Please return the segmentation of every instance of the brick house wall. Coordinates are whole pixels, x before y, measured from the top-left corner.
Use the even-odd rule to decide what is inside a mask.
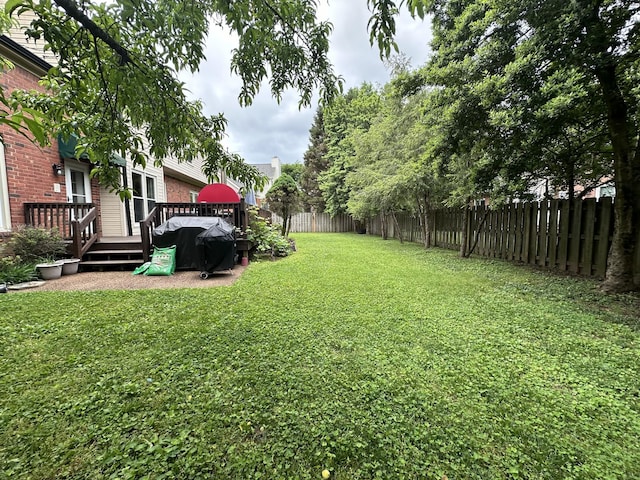
[[[0,125],[0,132],[4,146],[11,225],[12,230],[24,223],[24,203],[34,202],[67,203],[65,176],[55,176],[51,165],[63,163],[59,155],[57,141],[53,138],[50,146],[41,147],[23,135],[4,125]],[[38,83],[39,76],[28,69],[14,62],[14,69],[3,72],[0,76],[0,83],[7,96],[14,88],[43,90]],[[100,198],[100,193],[98,181],[94,177],[91,181],[92,202],[99,208]]]
[[[199,192],[202,188],[202,186],[194,184],[165,175],[164,179],[165,181],[166,194],[167,202],[191,202],[191,192]]]

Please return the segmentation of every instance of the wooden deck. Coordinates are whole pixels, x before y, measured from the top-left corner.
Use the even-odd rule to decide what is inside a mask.
[[[188,203],[157,203],[147,217],[140,224],[140,235],[132,236],[100,236],[97,209],[93,204],[45,203],[25,203],[25,224],[59,230],[62,237],[68,241],[70,255],[81,259],[80,268],[84,270],[93,269],[133,269],[150,259],[152,251],[152,231],[173,216],[215,216],[223,218],[236,227],[237,245],[236,249],[241,259],[247,258],[252,244],[245,238],[248,224],[248,216],[244,199],[240,203],[232,204]]]

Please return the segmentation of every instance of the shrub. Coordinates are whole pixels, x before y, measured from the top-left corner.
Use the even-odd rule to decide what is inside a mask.
[[[2,257],[0,260],[0,283],[14,284],[37,280],[36,268],[34,263],[24,263],[20,257]]]
[[[254,252],[260,254],[267,254],[273,257],[284,257],[290,254],[292,250],[290,241],[279,233],[279,228],[273,225],[267,220],[259,215],[257,209],[253,208],[249,210],[249,226],[247,230],[247,239],[253,243]]]
[[[11,238],[7,243],[8,250],[15,256],[20,258],[22,263],[36,263],[44,259],[54,259],[63,257],[66,253],[67,249],[65,241],[57,230],[26,226],[20,228],[14,232]]]

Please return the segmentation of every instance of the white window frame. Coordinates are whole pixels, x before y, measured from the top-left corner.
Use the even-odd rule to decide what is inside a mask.
[[[0,232],[7,232],[11,231],[11,217],[8,187],[8,179],[6,167],[5,150],[4,143],[0,136]]]
[[[142,171],[133,170],[131,174],[132,176],[131,181],[132,191],[133,193],[134,175],[140,176],[142,181],[142,195],[140,196],[132,195],[133,207],[132,213],[134,222],[138,222],[144,219],[149,213],[148,205],[150,200],[157,204],[158,200],[158,180],[157,176],[148,174]],[[143,202],[143,215],[141,219],[136,219],[135,204],[136,199],[141,199]],[[147,180],[152,178],[154,185],[154,198],[149,198],[147,190]]]
[[[85,192],[85,203],[92,203],[91,189],[90,172],[90,166],[72,159],[65,159],[64,163],[65,169],[65,180],[67,203],[74,203],[73,201],[71,179],[71,172],[75,171],[83,173],[83,177]]]

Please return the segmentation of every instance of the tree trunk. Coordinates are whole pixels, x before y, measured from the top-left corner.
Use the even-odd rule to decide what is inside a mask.
[[[608,259],[608,267],[602,289],[608,292],[621,292],[635,290],[640,286],[634,283],[634,251],[640,240],[640,158],[633,150],[628,122],[628,108],[618,84],[615,65],[609,64],[596,69],[596,75],[600,84],[607,108],[608,124],[614,155],[614,169],[616,192],[614,207],[615,218],[613,240]]]
[[[461,242],[459,254],[460,257],[465,258],[467,257],[468,247],[468,241],[470,234],[470,213],[471,213],[469,205],[472,199],[468,198],[464,206],[463,224],[462,227]]]
[[[286,238],[288,220],[289,216],[288,209],[284,209],[282,213],[283,222],[281,231],[281,235]]]
[[[384,212],[381,212],[380,216],[381,220],[381,235],[383,240],[387,240],[388,236],[386,221],[386,217]]]
[[[396,230],[397,236],[401,244],[402,242],[403,244],[403,235],[398,221],[396,215],[394,211],[392,211],[391,214],[394,224],[394,226]]]
[[[426,250],[431,246],[431,229],[429,211],[429,202],[428,197],[426,194],[421,198],[417,196],[417,204],[418,208],[420,225],[422,230],[423,238],[423,244]]]
[[[568,197],[569,200],[573,200],[575,193],[575,182],[576,184],[575,175],[575,164],[573,160],[570,163],[567,174],[567,177]]]
[[[487,219],[491,211],[487,206],[485,212],[481,220],[476,228],[476,233],[473,244],[467,252],[465,256],[468,257],[472,254],[476,247],[479,241],[479,238],[481,234],[481,230]]]

